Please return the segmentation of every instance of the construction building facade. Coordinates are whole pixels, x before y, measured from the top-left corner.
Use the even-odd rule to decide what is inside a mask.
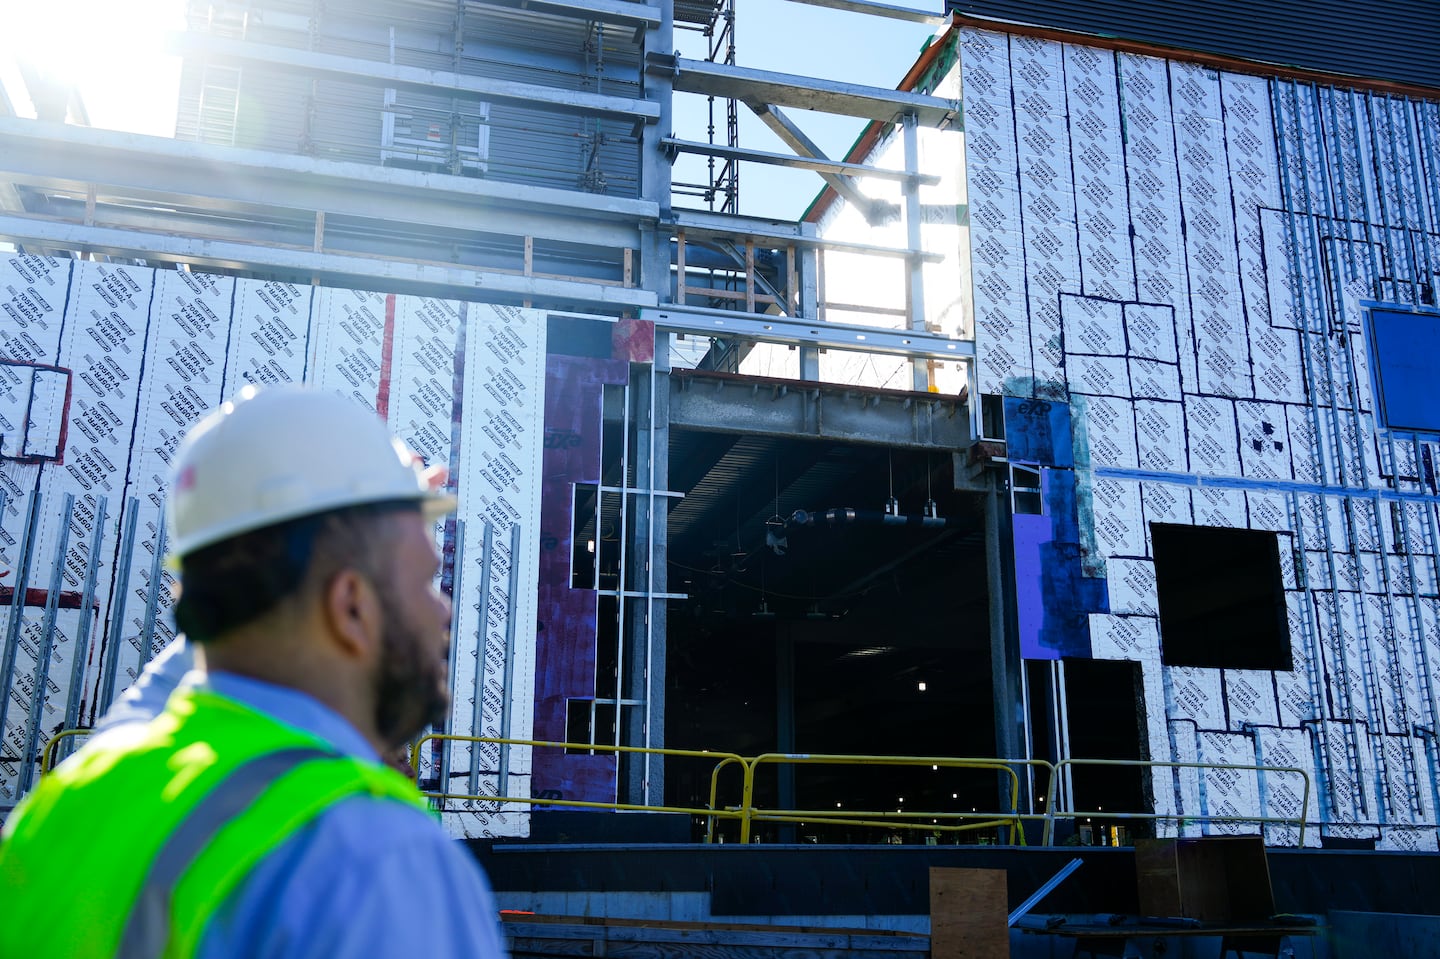
[[[935,758],[887,767],[774,763],[742,804],[781,811],[754,836],[852,840],[876,817],[941,842],[1021,838],[991,821],[1011,807],[1054,839],[1121,845],[1133,836],[1259,833],[1277,847],[1343,842],[1433,852],[1440,801],[1440,449],[1440,405],[1426,389],[1440,344],[1440,77],[1420,50],[1439,39],[1422,9],[1340,50],[1314,24],[1343,5],[1281,3],[1231,33],[1197,4],[955,4],[944,15],[862,2],[820,3],[867,15],[934,20],[935,36],[891,90],[736,66],[732,0],[380,0],[329,6],[296,0],[192,4],[174,140],[95,130],[43,83],[0,108],[0,509],[0,796],[7,805],[33,785],[52,735],[87,726],[172,637],[163,504],[168,461],[187,425],[248,383],[306,382],[365,403],[430,463],[448,465],[462,506],[436,533],[454,606],[451,716],[419,750],[420,774],[460,837],[530,836],[556,827],[547,806],[706,807],[714,762],[699,753]],[[814,170],[818,199],[798,222],[738,214],[741,163]],[[847,158],[826,158],[804,132],[801,109],[869,122]],[[748,150],[734,141],[738,108],[756,113],[795,153]],[[674,136],[679,109],[711,110],[709,141]],[[681,30],[703,36],[706,60],[676,55]]]

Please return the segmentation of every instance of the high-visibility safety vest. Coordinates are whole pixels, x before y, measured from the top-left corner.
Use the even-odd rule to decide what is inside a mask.
[[[327,742],[210,691],[182,689],[171,697],[164,712],[151,723],[110,731],[57,768],[12,813],[0,838],[0,959],[43,956],[58,959],[187,959],[195,953],[209,920],[261,860],[330,806],[350,796],[372,795],[429,809],[413,783],[385,766],[341,755]]]

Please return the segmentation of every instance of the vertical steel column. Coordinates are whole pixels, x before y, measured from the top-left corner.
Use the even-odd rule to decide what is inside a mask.
[[[494,529],[492,523],[487,517],[484,521],[481,561],[481,578],[479,588],[479,631],[477,639],[475,674],[473,688],[471,736],[484,736],[484,683],[489,630],[490,585]],[[470,746],[470,764],[468,786],[468,795],[479,795],[481,744],[472,742]]]
[[[821,297],[819,272],[821,252],[814,247],[806,246],[795,250],[800,262],[799,273],[799,313],[802,318],[819,319]],[[799,363],[798,379],[806,381],[818,381],[820,377],[819,362],[820,351],[818,347],[801,345],[797,350]],[[818,236],[818,227],[812,223],[801,223],[802,235],[809,237]]]
[[[621,461],[619,481],[619,561],[616,580],[616,634],[614,731],[613,746],[632,745],[624,742],[622,731],[624,727],[623,718],[627,674],[625,658],[626,650],[626,623],[627,593],[630,582],[628,543],[631,528],[630,487],[630,433],[632,421],[630,407],[631,391],[628,379],[622,391],[620,433],[622,438]],[[619,771],[619,752],[616,756],[616,796],[620,794]],[[601,460],[600,486],[604,489],[604,464]]]
[[[511,739],[512,727],[513,681],[517,637],[516,633],[518,608],[521,525],[513,522],[510,528],[510,542],[507,592],[506,629],[502,682],[500,729],[500,739]],[[497,783],[497,794],[502,796],[508,795],[508,785],[510,745],[503,743],[500,747]]]
[[[1054,698],[1056,719],[1056,751],[1057,761],[1071,758],[1070,753],[1068,727],[1068,701],[1063,660],[1052,660],[1051,680]],[[1057,801],[1061,802],[1063,808],[1073,808],[1074,797],[1073,788],[1072,767],[1066,764],[1064,776],[1057,789]]]
[[[663,211],[671,206],[671,167],[660,148],[659,140],[674,129],[672,81],[669,77],[644,74],[645,98],[659,103],[660,111],[659,122],[645,125],[642,145],[641,198],[656,202]],[[656,736],[656,727],[663,729],[664,663],[664,623],[656,630],[656,616],[663,613],[663,604],[647,603],[647,624],[648,689],[646,697],[646,738],[651,742]],[[668,297],[670,278],[669,236],[642,225],[641,286],[657,294],[663,304]],[[654,0],[659,12],[659,23],[646,33],[645,51],[663,56],[674,53],[674,0]],[[662,563],[657,570],[656,554],[653,547],[647,559],[652,571],[646,577],[653,588],[664,589],[666,572]],[[653,790],[663,790],[663,768],[657,763],[646,766],[646,796]],[[652,468],[658,456],[668,456],[668,432],[664,444],[656,444],[651,460]],[[667,472],[652,473],[652,493],[655,481],[666,482]],[[659,521],[652,507],[649,522],[652,532]],[[662,550],[665,542],[664,529],[661,525],[658,541]],[[656,657],[655,635],[660,636],[661,649]],[[657,347],[656,366],[669,359],[662,360]],[[738,189],[735,205],[730,212],[738,212]],[[734,23],[730,20],[728,27],[733,38]],[[617,683],[617,700],[621,699],[621,686]],[[618,724],[621,708],[617,702],[616,715]],[[657,394],[668,399],[668,391]],[[663,421],[668,431],[668,414]]]
[[[37,489],[28,494],[26,512],[17,553],[12,599],[5,637],[3,657],[0,661],[0,756],[8,746],[5,736],[12,685],[21,629],[23,625],[25,600],[29,585],[29,576],[38,528],[39,511],[44,498]]]
[[[81,704],[84,697],[84,674],[90,648],[91,626],[100,561],[108,502],[105,497],[99,497],[96,506],[96,511],[87,564],[87,568],[75,638],[70,683],[64,723],[65,729],[78,727]],[[64,753],[68,754],[68,744]]]
[[[107,612],[108,622],[107,636],[101,654],[103,659],[108,652],[109,659],[104,660],[98,698],[97,717],[110,708],[116,693],[117,670],[124,642],[124,622],[129,592],[129,581],[138,521],[138,499],[130,498],[123,511],[126,518],[125,529],[121,542],[112,594],[114,600],[111,609]]]
[[[923,243],[921,207],[917,175],[919,170],[918,119],[914,113],[906,113],[901,120],[904,144],[905,169],[908,174],[902,189],[905,207],[907,248],[914,252],[906,259],[908,280],[907,293],[907,309],[909,329],[918,333],[926,329],[923,273],[924,261],[919,255]],[[927,392],[930,385],[929,369],[926,360],[912,360],[912,379],[914,391]]]
[[[657,558],[658,541],[656,537],[656,496],[657,418],[656,414],[657,378],[654,362],[647,368],[632,365],[632,376],[645,379],[631,393],[635,408],[627,413],[627,427],[634,425],[634,487],[626,490],[626,503],[634,503],[625,527],[631,548],[633,572],[629,586],[630,604],[622,626],[630,638],[624,685],[617,684],[617,724],[625,727],[625,744],[649,747],[658,739],[653,725],[652,702],[656,695],[663,696],[663,688],[657,691],[653,684],[657,566],[664,567]],[[619,793],[627,802],[646,802],[655,764],[650,754],[640,754],[629,763],[626,777],[617,783]],[[629,706],[629,719],[623,712]]]
[[[1001,556],[1013,556],[1008,498],[999,488],[1001,481],[998,474],[992,474],[985,497],[984,529],[992,690],[997,755],[1003,759],[1023,758],[1022,748],[1028,716],[1022,709],[1024,661],[1019,654],[1018,643],[1011,630],[1009,611],[1012,607],[1013,584]]]
[[[454,716],[457,697],[457,666],[460,635],[459,626],[461,618],[458,606],[463,597],[464,550],[466,525],[463,519],[456,518],[454,522],[454,543],[451,590],[452,609],[450,635],[448,682],[450,690],[450,705],[447,709],[442,732],[447,736],[454,735]],[[453,740],[442,740],[438,777],[438,792],[449,793]]]
[[[647,574],[645,673],[644,744],[652,748],[663,748],[665,744],[665,708],[667,603],[656,596],[668,592],[668,500],[657,498],[657,490],[669,490],[668,452],[669,397],[667,364],[659,359],[658,353],[650,373],[649,448],[647,477]],[[663,802],[664,756],[644,755],[644,802],[650,806]],[[662,371],[666,378],[662,387]]]
[[[41,725],[45,701],[48,697],[49,676],[55,644],[56,624],[60,594],[63,586],[69,540],[74,511],[74,494],[65,493],[61,513],[62,518],[47,591],[41,630],[36,643],[36,658],[31,698],[25,733],[25,751],[19,779],[19,793],[28,792],[32,785],[43,731]]]

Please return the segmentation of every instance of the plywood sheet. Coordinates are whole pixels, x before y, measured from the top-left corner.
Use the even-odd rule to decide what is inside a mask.
[[[1003,870],[932,867],[930,873],[931,959],[1006,959],[1010,956],[1007,899],[1007,872]]]

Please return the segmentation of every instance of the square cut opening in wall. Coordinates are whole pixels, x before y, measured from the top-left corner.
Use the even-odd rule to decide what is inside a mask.
[[[1165,665],[1216,668],[1290,670],[1293,665],[1277,533],[1266,531],[1165,524],[1151,524],[1159,612],[1162,660]]]

